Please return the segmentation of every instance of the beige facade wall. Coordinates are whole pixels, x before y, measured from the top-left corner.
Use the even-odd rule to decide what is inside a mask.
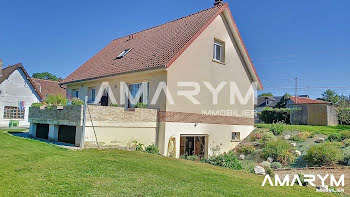
[[[235,43],[234,39],[226,22],[224,16],[218,16],[203,32],[185,51],[168,69],[168,85],[174,99],[176,105],[172,105],[168,103],[166,107],[167,111],[197,113],[201,114],[203,110],[230,110],[237,111],[238,115],[237,116],[241,115],[243,110],[254,110],[253,98],[252,100],[251,98],[247,105],[240,104],[236,98],[236,104],[232,105],[230,103],[230,97],[229,84],[226,85],[219,94],[218,103],[217,105],[213,104],[212,94],[203,83],[205,81],[211,82],[211,83],[215,89],[222,81],[231,82],[229,81],[234,81],[244,97],[252,82],[245,64]],[[187,82],[192,81],[200,83],[200,92],[197,96],[193,96],[200,102],[199,106],[194,104],[186,98],[176,94],[177,87],[177,83],[182,81]],[[225,42],[225,64],[218,63],[213,60],[213,51],[214,39],[218,39]],[[187,88],[181,88],[178,90],[193,90],[192,86]],[[248,116],[254,118],[253,113]]]
[[[96,89],[96,94],[98,94],[98,91],[106,88],[103,84],[109,84],[110,90],[113,94],[116,101],[119,106],[125,106],[120,104],[121,103],[120,94],[121,91],[120,82],[124,82],[130,84],[146,82],[149,82],[149,96],[148,98],[149,108],[154,109],[165,110],[165,95],[163,92],[160,96],[156,104],[150,105],[151,101],[155,93],[158,86],[159,82],[167,82],[167,76],[165,70],[155,70],[151,71],[137,72],[134,73],[126,74],[94,80],[71,84],[67,84],[67,96],[72,96],[72,90],[79,90],[79,98],[84,100],[85,96],[89,96],[89,100],[91,103],[91,92],[89,92],[89,89],[94,88]]]
[[[165,129],[164,142],[165,142],[163,146],[159,147],[162,155],[167,155],[168,149],[168,142],[171,137],[176,137],[176,157],[180,157],[180,135],[204,135],[208,136],[208,156],[210,156],[226,152],[228,152],[237,146],[240,142],[232,142],[232,132],[240,132],[240,138],[243,139],[247,137],[253,130],[255,126],[249,126],[227,125],[208,124],[180,123],[174,123],[168,122],[164,124]]]

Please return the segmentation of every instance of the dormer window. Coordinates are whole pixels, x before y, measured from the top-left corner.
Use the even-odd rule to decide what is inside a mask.
[[[116,58],[117,59],[119,59],[123,58],[126,54],[132,50],[132,48],[128,48],[130,49],[127,49],[120,53]]]

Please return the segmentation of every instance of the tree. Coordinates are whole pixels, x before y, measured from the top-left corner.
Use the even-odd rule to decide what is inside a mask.
[[[273,98],[273,94],[270,92],[265,92],[267,93],[262,93],[257,96],[260,97],[265,97],[272,96]]]
[[[32,77],[38,79],[42,79],[54,81],[60,81],[63,79],[61,78],[56,76],[48,72],[43,72],[41,73],[33,73]]]
[[[335,105],[338,104],[339,100],[340,100],[340,96],[336,93],[336,91],[329,89],[327,90],[323,93],[322,94],[322,99],[326,101],[330,102]]]
[[[275,108],[286,108],[287,102],[290,98],[291,96],[291,94],[290,96],[287,92],[276,105]]]

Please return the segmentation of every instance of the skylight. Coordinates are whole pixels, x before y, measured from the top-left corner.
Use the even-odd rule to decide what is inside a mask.
[[[130,48],[125,50],[117,56],[116,59],[120,59],[124,57],[126,54],[132,50],[132,48]]]

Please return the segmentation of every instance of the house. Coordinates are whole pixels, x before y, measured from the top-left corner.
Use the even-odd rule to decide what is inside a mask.
[[[60,95],[66,97],[66,90],[62,87],[60,86],[58,81],[54,81],[50,80],[40,79],[32,78],[32,80],[38,91],[40,92],[44,99],[45,99],[47,95]]]
[[[29,127],[28,116],[29,107],[34,103],[41,101],[42,97],[41,93],[38,90],[30,77],[21,63],[3,68],[2,67],[2,62],[0,61],[0,121],[0,127],[7,128],[12,125],[19,127]]]
[[[298,105],[305,104],[328,104],[328,102],[320,100],[311,99],[307,97],[303,97],[297,96],[299,97],[292,96],[287,102],[286,107],[288,108],[292,108]]]
[[[60,85],[65,85],[68,97],[78,97],[83,100],[88,97],[86,108],[78,106],[65,106],[63,110],[45,110],[37,108],[31,108],[30,113],[31,128],[29,133],[33,136],[42,136],[49,139],[72,143],[78,146],[91,147],[114,147],[127,148],[134,143],[141,143],[146,146],[155,144],[163,155],[178,157],[182,155],[195,155],[206,157],[231,150],[254,129],[254,90],[246,102],[235,102],[231,102],[232,89],[241,91],[243,95],[252,90],[252,86],[256,84],[258,90],[263,88],[231,14],[228,5],[215,0],[215,6],[191,15],[133,34],[114,40],[71,74],[62,81]],[[221,90],[217,100],[210,90],[210,83],[215,90],[221,84]]]
[[[275,107],[279,101],[280,101],[283,96],[261,96],[257,98],[257,104],[255,105],[255,109],[258,113],[259,112],[263,111],[266,107],[275,108]]]

